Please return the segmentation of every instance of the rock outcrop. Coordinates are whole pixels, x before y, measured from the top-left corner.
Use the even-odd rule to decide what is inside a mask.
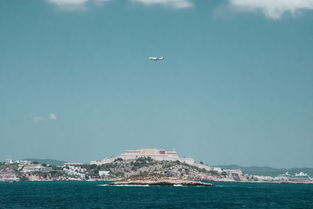
[[[204,183],[206,182],[187,180],[178,178],[170,177],[160,174],[148,174],[144,175],[137,175],[133,176],[114,182],[108,185],[114,186],[127,185],[139,185],[158,186],[213,186],[213,184],[209,183]]]

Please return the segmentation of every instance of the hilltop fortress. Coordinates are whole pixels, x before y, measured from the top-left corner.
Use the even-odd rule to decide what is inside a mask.
[[[130,160],[135,160],[139,158],[145,158],[149,157],[154,160],[159,161],[178,161],[182,163],[185,163],[189,165],[198,167],[198,168],[207,170],[208,171],[216,171],[217,173],[221,173],[224,171],[230,174],[234,173],[237,175],[242,175],[242,171],[240,170],[224,170],[218,167],[212,167],[201,163],[197,163],[194,159],[190,158],[181,158],[175,150],[170,151],[155,149],[139,149],[137,150],[126,150],[125,152],[118,156],[110,158],[105,158],[100,160],[92,161],[91,160],[90,164],[101,165],[111,163],[117,159]]]
[[[123,159],[124,160],[134,160],[138,158],[147,157],[149,157],[157,161],[178,161],[189,164],[190,165],[194,165],[195,163],[194,159],[190,158],[181,158],[175,150],[171,151],[162,150],[154,149],[141,149],[137,150],[127,150],[122,154],[116,157],[110,158],[105,158],[101,160],[91,161],[90,164],[102,165],[103,164],[110,163],[119,158]]]
[[[100,160],[92,161],[91,160],[90,164],[99,166],[112,163],[117,161],[120,159],[126,162],[144,158],[150,158],[161,163],[164,162],[173,162],[178,161],[187,165],[187,166],[191,166],[195,168],[202,169],[203,171],[216,173],[218,175],[223,175],[221,174],[227,175],[231,180],[235,175],[239,179],[244,179],[242,171],[238,169],[234,170],[226,169],[222,169],[218,167],[209,166],[205,164],[196,162],[193,158],[181,158],[175,150],[170,151],[155,149],[140,149],[136,150],[126,150],[125,152],[118,156],[110,158],[105,158]]]

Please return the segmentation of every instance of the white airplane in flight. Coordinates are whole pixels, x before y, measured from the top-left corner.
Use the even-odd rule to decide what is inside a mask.
[[[164,57],[150,57],[147,59],[154,61],[164,60]]]

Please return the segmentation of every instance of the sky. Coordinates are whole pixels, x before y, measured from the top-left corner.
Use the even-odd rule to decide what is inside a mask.
[[[112,0],[10,0],[0,2],[0,159],[49,158],[74,162],[87,162],[117,155],[128,149],[151,148],[175,150],[183,157],[190,157],[210,165],[231,164],[282,167],[313,167],[313,0]],[[147,60],[149,56],[164,56],[165,60],[156,62]]]

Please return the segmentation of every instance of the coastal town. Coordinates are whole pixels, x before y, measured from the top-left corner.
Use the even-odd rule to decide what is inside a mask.
[[[0,181],[12,182],[21,181],[99,181],[104,180],[109,181],[113,181],[138,175],[147,174],[156,174],[172,178],[176,178],[188,180],[213,181],[238,182],[262,182],[285,183],[313,183],[313,179],[307,174],[303,172],[295,173],[284,173],[277,176],[252,175],[244,173],[239,169],[223,169],[219,167],[209,166],[202,162],[198,162],[191,158],[183,158],[174,150],[169,151],[156,149],[139,149],[137,150],[127,150],[123,153],[115,157],[96,160],[89,163],[65,163],[58,165],[39,162],[28,160],[8,160],[0,163]]]

